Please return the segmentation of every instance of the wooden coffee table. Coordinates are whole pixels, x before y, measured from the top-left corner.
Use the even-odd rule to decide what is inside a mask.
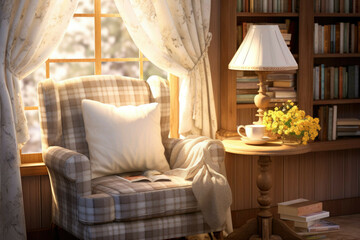
[[[276,156],[294,155],[307,153],[312,149],[307,145],[284,145],[279,141],[268,142],[262,145],[250,145],[246,144],[238,137],[232,137],[222,140],[226,153],[246,155],[255,155],[259,156],[258,163],[260,170],[257,180],[257,184],[260,194],[257,200],[260,206],[260,211],[258,214],[257,219],[250,220],[240,228],[231,233],[226,239],[260,239],[264,240],[273,239],[302,239],[284,223],[280,220],[274,218],[269,210],[271,203],[271,199],[269,195],[269,192],[272,186],[272,177],[269,171],[269,167],[271,163],[271,157]]]

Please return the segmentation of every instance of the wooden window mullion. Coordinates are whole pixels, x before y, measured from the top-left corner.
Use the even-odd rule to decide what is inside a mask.
[[[94,5],[95,19],[94,17],[95,35],[95,75],[101,75],[101,0],[95,0]]]

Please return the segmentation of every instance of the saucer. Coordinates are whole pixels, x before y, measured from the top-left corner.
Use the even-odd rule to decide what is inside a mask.
[[[260,139],[251,139],[246,137],[242,137],[242,141],[246,144],[253,145],[262,145],[264,144],[270,140],[269,137],[264,137]]]

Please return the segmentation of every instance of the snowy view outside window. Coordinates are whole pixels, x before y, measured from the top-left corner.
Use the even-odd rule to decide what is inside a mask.
[[[95,48],[95,40],[94,17],[74,17],[71,21],[63,40],[55,51],[50,57],[50,59],[85,59],[94,58]],[[102,17],[101,22],[101,57],[106,59],[113,58],[136,58],[140,55],[138,49],[129,35],[120,17]],[[92,75],[95,73],[94,62],[50,62],[50,78],[59,81],[73,77],[88,75]],[[37,83],[45,79],[46,73],[45,63],[33,73],[21,81],[23,101],[25,106],[38,106],[37,93]],[[22,153],[41,152],[41,143],[38,110],[27,110],[26,115],[28,122],[30,141],[22,148]],[[139,61],[132,62],[102,62],[101,67],[102,74],[107,75],[111,74],[116,75],[121,75],[139,78]],[[145,81],[150,75],[158,75],[166,78],[167,73],[158,68],[150,62],[144,62],[143,77]],[[94,0],[80,0],[77,9],[75,13],[94,13]],[[101,13],[118,14],[117,9],[113,0],[101,0]]]

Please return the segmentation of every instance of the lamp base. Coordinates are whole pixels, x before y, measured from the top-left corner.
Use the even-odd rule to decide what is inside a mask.
[[[256,116],[258,116],[258,119],[257,124],[262,124],[263,120],[264,113],[266,110],[271,98],[270,97],[266,95],[266,79],[269,72],[264,71],[264,72],[257,71],[256,74],[258,75],[259,81],[259,87],[258,94],[255,96],[254,101],[255,104],[258,108]]]

